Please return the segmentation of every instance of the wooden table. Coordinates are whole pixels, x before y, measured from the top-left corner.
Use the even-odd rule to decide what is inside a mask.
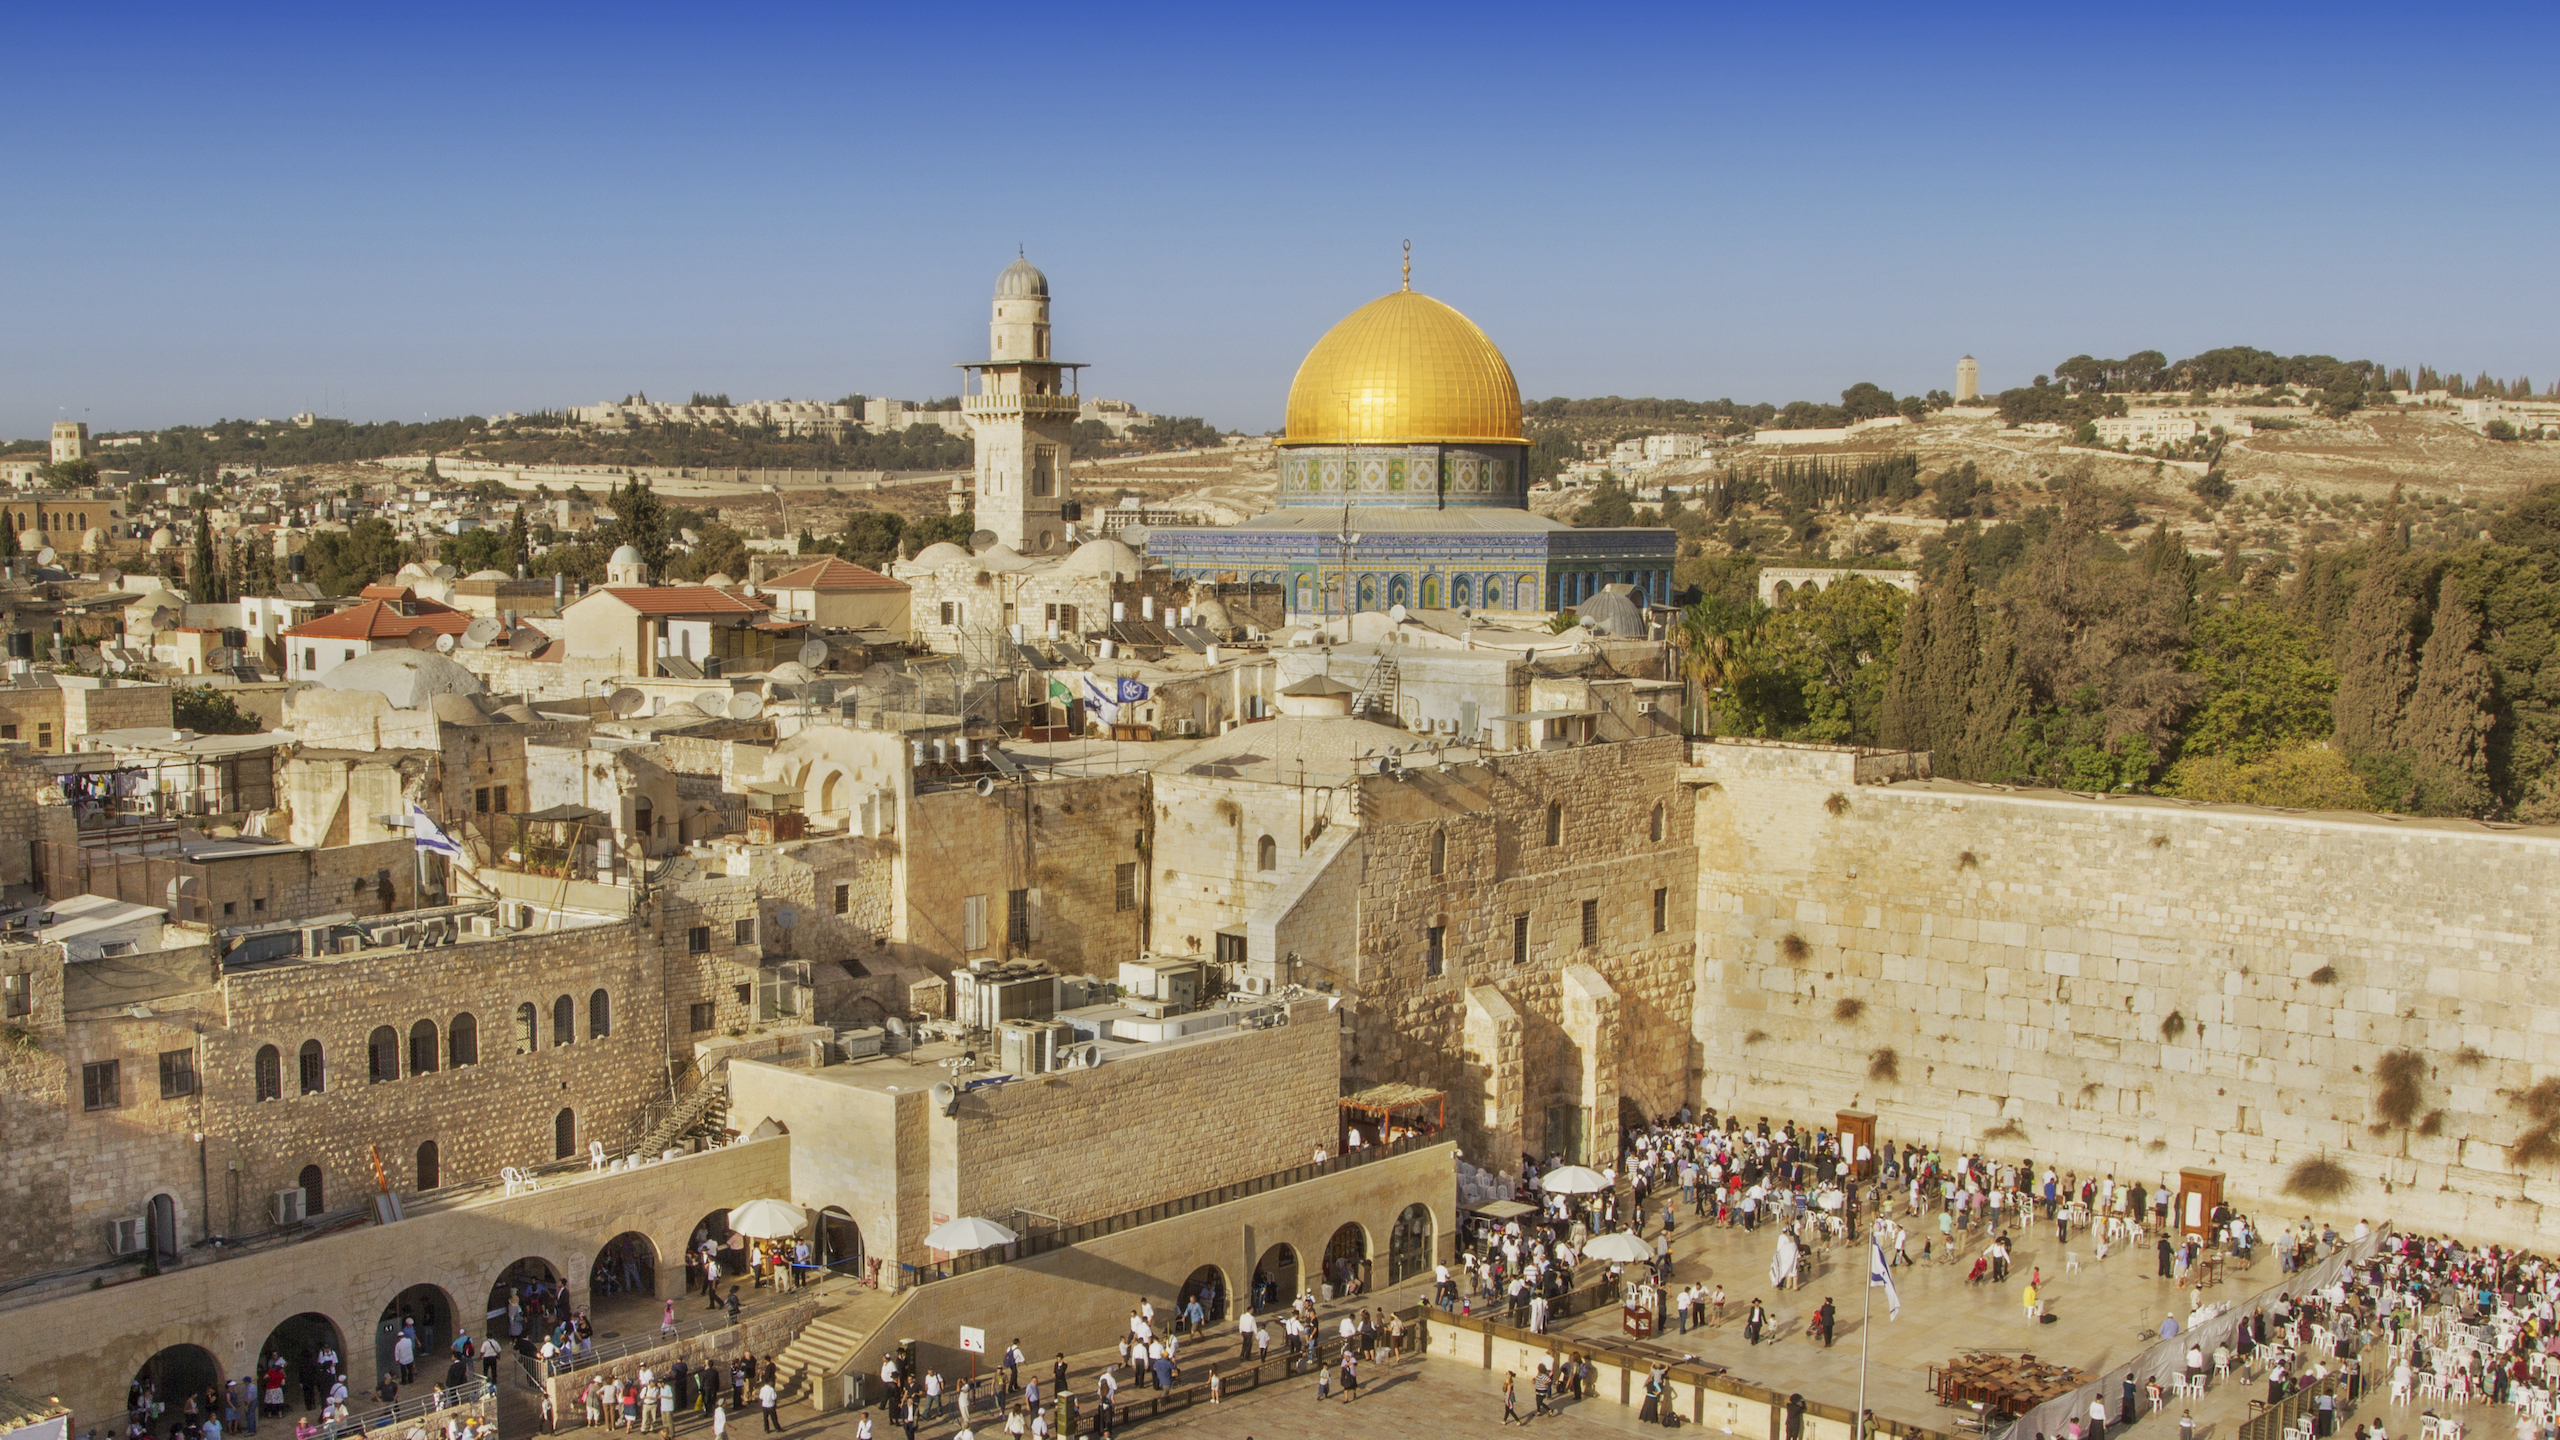
[[[2012,1416],[2023,1415],[2040,1403],[2077,1387],[2084,1377],[2070,1367],[2041,1362],[2031,1354],[2008,1354],[1997,1352],[1969,1352],[1940,1365],[1930,1366],[1931,1385],[1942,1405],[1969,1405],[1979,1402],[2000,1413]]]

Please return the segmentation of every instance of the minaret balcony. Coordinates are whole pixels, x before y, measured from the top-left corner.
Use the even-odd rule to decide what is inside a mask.
[[[1071,419],[1081,414],[1081,398],[1076,395],[1013,393],[963,395],[961,403],[964,416],[979,418]]]

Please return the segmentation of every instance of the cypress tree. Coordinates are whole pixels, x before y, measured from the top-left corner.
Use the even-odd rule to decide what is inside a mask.
[[[1883,695],[1879,723],[1879,744],[1890,749],[1934,750],[1924,698],[1930,640],[1928,626],[1931,607],[1924,596],[1916,592],[1906,599],[1897,645]]]
[[[2442,581],[2432,626],[2418,666],[2415,688],[2396,733],[2398,749],[2408,754],[2426,809],[2474,815],[2486,814],[2493,804],[2488,782],[2488,739],[2498,720],[2488,658],[2476,648],[2482,631],[2480,618],[2452,576]]]
[[[2337,648],[2338,687],[2334,702],[2336,744],[2349,756],[2387,754],[2396,749],[2401,716],[2416,680],[2417,611],[2406,591],[2410,571],[2419,563],[2388,553],[2375,556],[2354,595]]]
[[[2033,708],[2012,622],[2006,615],[1995,611],[1980,626],[1980,652],[1968,698],[1968,711],[1962,739],[1958,746],[1959,778],[1988,781],[2006,779],[2018,769],[2017,733]]]
[[[1928,646],[1917,699],[1934,749],[1952,752],[1950,771],[1958,778],[1976,778],[1966,766],[1964,747],[1970,703],[1980,659],[1980,647],[1974,589],[1964,557],[1952,556],[1941,578],[1929,588]]]

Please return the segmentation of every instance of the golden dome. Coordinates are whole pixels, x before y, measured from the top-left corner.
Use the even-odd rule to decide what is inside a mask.
[[[1504,357],[1482,330],[1460,312],[1426,295],[1399,289],[1361,307],[1334,326],[1305,357],[1290,390],[1283,444],[1522,443],[1521,402],[1517,384]]]

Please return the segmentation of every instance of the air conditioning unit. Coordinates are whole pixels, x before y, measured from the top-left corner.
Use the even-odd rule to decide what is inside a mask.
[[[301,1224],[306,1218],[307,1194],[302,1188],[296,1187],[274,1192],[272,1202],[276,1223],[280,1226]]]
[[[110,1220],[110,1241],[112,1253],[118,1257],[139,1254],[148,1249],[149,1241],[147,1220],[141,1217]]]

